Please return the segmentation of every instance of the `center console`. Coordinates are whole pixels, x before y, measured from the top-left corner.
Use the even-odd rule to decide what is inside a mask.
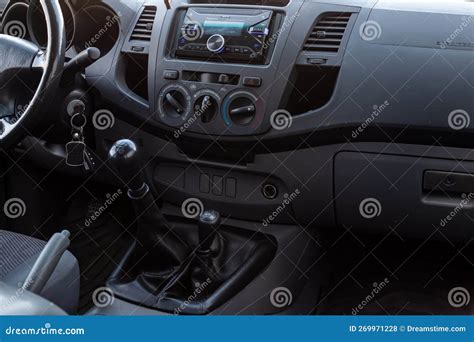
[[[294,92],[296,96],[314,100],[319,98],[310,92],[331,93],[324,80],[337,78],[327,76],[326,70],[332,71],[339,61],[350,29],[344,29],[349,21],[355,19],[348,8],[338,8],[339,13],[334,13],[334,6],[296,0],[278,6],[279,1],[263,1],[261,6],[242,0],[223,1],[213,5],[207,0],[176,0],[168,10],[158,1],[145,2],[135,16],[136,26],[122,49],[129,66],[138,65],[131,73],[139,80],[147,79],[147,87],[140,94],[134,83],[129,83],[126,99],[116,96],[116,100],[131,106],[133,93],[139,95],[146,108],[130,110],[130,115],[143,117],[147,133],[137,139],[137,144],[146,155],[150,192],[143,198],[132,193],[133,205],[138,217],[136,243],[129,251],[107,285],[122,300],[160,312],[186,314],[231,313],[270,314],[288,309],[273,305],[270,295],[277,286],[290,289],[295,301],[303,297],[310,313],[318,298],[315,293],[318,286],[302,280],[318,257],[317,241],[308,238],[292,219],[306,210],[309,196],[303,194],[289,206],[285,204],[301,186],[298,180],[317,171],[309,166],[303,153],[283,155],[261,154],[238,144],[272,132],[270,122],[273,113],[286,108],[288,85],[298,85],[293,75],[298,63],[306,64],[298,70],[308,84],[308,91]],[[314,23],[333,20],[337,26],[326,39],[334,44],[339,39],[338,52],[322,58],[310,51],[299,61],[305,40],[318,40],[311,37]],[[183,204],[192,197],[202,201],[203,209],[216,211],[223,219],[214,238],[207,239],[204,218],[183,218]],[[324,177],[308,177],[312,189],[327,185]],[[129,134],[116,135],[107,130],[107,141],[113,141]],[[280,162],[291,156],[291,170],[281,167]],[[205,150],[220,136],[225,136],[213,150]],[[286,211],[277,217],[269,216],[282,205]],[[145,37],[140,33],[150,22],[154,23]],[[322,212],[323,217],[331,217],[332,207]],[[321,73],[323,81],[311,77],[311,73]],[[306,288],[312,288],[310,297],[301,295]],[[161,137],[175,136],[175,144]],[[327,101],[318,101],[317,107],[323,106]],[[302,170],[296,178],[292,170]],[[153,205],[154,200],[160,201],[161,206]],[[145,215],[141,215],[144,208],[149,208]],[[185,303],[191,297],[191,305]]]
[[[270,129],[270,115],[278,109],[280,96],[275,98],[271,96],[272,89],[278,78],[278,67],[291,23],[288,19],[297,13],[299,6],[279,7],[257,7],[238,5],[224,5],[215,7],[177,2],[177,6],[170,10],[166,18],[158,48],[156,68],[154,111],[156,120],[172,129],[176,139],[185,132],[199,133],[209,135],[251,135],[260,134]]]
[[[276,256],[277,241],[268,234],[230,227],[223,224],[220,214],[214,210],[203,209],[198,215],[197,234],[191,229],[181,229],[167,220],[158,206],[141,170],[137,145],[131,140],[124,139],[116,142],[109,151],[109,159],[116,172],[128,189],[127,193],[135,211],[137,230],[134,244],[127,254],[118,268],[109,279],[107,285],[118,296],[136,304],[169,313],[180,314],[209,314],[234,297],[260,274]]]

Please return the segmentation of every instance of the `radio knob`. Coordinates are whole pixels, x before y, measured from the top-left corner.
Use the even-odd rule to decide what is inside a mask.
[[[222,35],[218,34],[213,34],[215,35],[210,36],[208,40],[207,41],[207,46],[208,50],[215,53],[219,53],[223,51],[225,44],[225,39]]]

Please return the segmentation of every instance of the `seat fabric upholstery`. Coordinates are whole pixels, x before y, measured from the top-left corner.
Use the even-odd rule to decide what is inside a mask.
[[[32,237],[4,230],[0,230],[0,281],[12,287],[21,287],[39,255],[45,246],[47,242]],[[70,314],[76,313],[79,297],[79,278],[80,276],[78,263],[75,257],[68,251],[66,251],[40,295],[49,300]]]

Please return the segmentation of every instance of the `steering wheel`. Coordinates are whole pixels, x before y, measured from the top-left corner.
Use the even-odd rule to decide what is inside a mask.
[[[29,134],[41,117],[41,110],[46,102],[53,97],[57,89],[64,66],[66,39],[64,20],[60,5],[58,0],[39,0],[46,17],[48,42],[45,52],[33,43],[16,37],[0,34],[0,148],[6,148],[16,143]],[[28,75],[39,72],[43,73],[36,89],[30,91],[34,94],[28,105],[23,108],[22,113],[11,120],[12,115],[16,115],[15,93],[18,93],[18,83],[23,87],[29,87],[29,85],[18,81],[17,76],[21,74]]]

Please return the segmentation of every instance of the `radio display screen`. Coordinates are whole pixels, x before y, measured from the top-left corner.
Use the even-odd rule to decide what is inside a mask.
[[[205,21],[203,27],[204,25],[204,34],[219,34],[227,36],[240,36],[245,27],[245,22],[235,22],[213,21]]]
[[[265,43],[272,30],[273,20],[273,11],[269,10],[237,9],[231,8],[223,10],[210,8],[190,8],[183,10],[179,19],[174,52],[177,57],[188,57],[198,59],[214,59],[218,61],[241,61],[253,63],[261,63],[265,60],[268,48]],[[217,39],[217,43],[213,43]]]

